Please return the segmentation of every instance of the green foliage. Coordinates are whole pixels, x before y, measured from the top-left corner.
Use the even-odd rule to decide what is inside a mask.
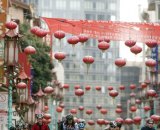
[[[20,41],[21,46],[23,51],[25,47],[27,47],[29,45],[33,46],[36,50],[36,54],[34,54],[29,57],[30,63],[31,63],[34,70],[33,87],[32,93],[33,91],[33,93],[37,92],[39,87],[41,86],[42,88],[46,87],[48,81],[51,81],[52,77],[52,75],[51,71],[53,67],[53,65],[50,61],[50,59],[49,55],[48,55],[50,51],[50,47],[45,45],[45,43],[43,43],[41,38],[39,38],[34,35],[30,33],[30,26],[27,24],[22,24],[20,27],[20,34],[24,35],[23,36]]]

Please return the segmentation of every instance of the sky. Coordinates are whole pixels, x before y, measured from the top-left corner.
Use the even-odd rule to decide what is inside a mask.
[[[140,22],[140,17],[139,12],[141,12],[144,10],[142,9],[147,9],[148,3],[147,5],[147,0],[119,0],[121,1],[120,4],[120,21],[133,22]],[[138,54],[138,56],[135,56],[135,55],[131,53],[129,48],[125,46],[124,42],[121,42],[120,51],[120,57],[124,58],[130,61],[134,61],[135,60],[139,61],[143,60],[141,59],[142,57],[142,53]],[[142,43],[137,43],[138,46],[139,44],[142,48]]]

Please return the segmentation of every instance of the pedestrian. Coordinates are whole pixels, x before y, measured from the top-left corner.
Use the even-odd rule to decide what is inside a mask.
[[[32,130],[50,130],[48,125],[44,124],[42,120],[43,120],[43,114],[36,114],[36,117],[37,121],[34,125],[33,123]]]
[[[63,124],[63,130],[79,130],[78,127],[77,123],[75,123],[74,118],[72,114],[70,114],[66,116],[66,119],[64,123]]]
[[[153,119],[149,118],[145,120],[147,121],[146,122],[145,126],[142,127],[141,130],[155,130],[154,126],[153,128],[154,123]]]
[[[109,124],[104,130],[121,130],[121,128],[122,124],[118,122],[114,121],[111,121]]]
[[[85,126],[86,124],[84,119],[79,119],[78,126],[79,130],[85,130]]]

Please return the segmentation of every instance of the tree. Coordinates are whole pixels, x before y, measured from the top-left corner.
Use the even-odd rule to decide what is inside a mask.
[[[33,46],[36,50],[36,54],[31,55],[29,58],[29,60],[34,70],[33,87],[32,91],[33,93],[37,92],[40,86],[43,88],[46,87],[47,83],[47,82],[52,80],[52,75],[51,71],[53,67],[53,65],[50,60],[49,51],[50,53],[50,47],[45,44],[42,40],[42,39],[37,37],[34,35],[30,33],[30,27],[27,23],[20,25],[20,34],[24,35],[20,41],[21,46],[23,51],[25,47],[27,47],[29,45]]]

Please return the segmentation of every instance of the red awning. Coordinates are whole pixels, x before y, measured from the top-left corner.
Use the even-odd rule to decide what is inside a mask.
[[[42,18],[46,23],[47,24],[51,34],[58,30],[62,30],[66,32],[66,33],[70,33],[76,35],[83,33],[87,34],[89,37],[93,38],[97,38],[101,36],[106,36],[108,39],[116,41],[125,41],[131,39],[131,40],[135,40],[138,42],[145,42],[151,39],[154,40],[156,40],[159,44],[160,42],[160,24],[156,23],[132,22],[106,21],[85,20],[74,20],[59,18],[50,18],[42,17]]]

